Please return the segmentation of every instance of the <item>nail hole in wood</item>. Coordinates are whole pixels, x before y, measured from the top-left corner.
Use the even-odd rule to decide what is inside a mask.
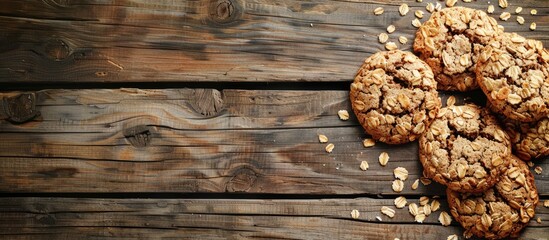
[[[123,130],[124,137],[129,141],[132,146],[140,148],[143,147],[149,146],[152,138],[150,129],[148,126],[140,125],[138,126],[137,126],[126,129]]]
[[[8,97],[3,99],[3,106],[5,114],[8,116],[8,121],[17,124],[24,123],[29,121],[40,115],[40,112],[36,110],[36,98],[34,93],[23,93],[16,96]]]

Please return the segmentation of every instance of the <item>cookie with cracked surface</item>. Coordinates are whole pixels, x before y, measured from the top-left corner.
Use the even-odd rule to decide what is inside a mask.
[[[528,161],[534,158],[549,156],[549,118],[544,118],[536,122],[526,123],[506,118],[502,120],[505,132],[509,135],[515,155],[523,160]]]
[[[447,189],[447,196],[451,214],[466,230],[464,235],[469,236],[473,234],[479,237],[489,239],[501,239],[509,236],[516,237],[521,230],[526,226],[535,213],[534,210],[539,201],[538,193],[534,183],[534,177],[529,170],[526,164],[512,155],[510,165],[505,168],[501,180],[492,188],[482,193],[461,193]]]
[[[422,61],[416,56],[409,52],[397,50],[376,53],[366,59],[356,75],[350,91],[350,99],[354,113],[366,132],[379,141],[391,144],[401,144],[415,140],[425,131],[436,116],[441,105],[436,88],[436,84],[429,66]]]
[[[424,175],[442,184],[455,191],[464,192],[482,192],[492,187],[498,180],[505,166],[509,164],[509,156],[511,152],[509,137],[499,126],[495,117],[487,109],[471,104],[459,106],[453,106],[442,108],[426,133],[419,138],[419,157],[424,169]]]
[[[414,51],[431,67],[438,85],[438,90],[466,91],[477,89],[478,85],[475,79],[475,65],[478,56],[486,44],[490,42],[496,36],[503,32],[498,26],[496,20],[482,11],[463,7],[453,7],[434,12],[431,16],[417,31],[413,47]]]
[[[534,122],[549,115],[549,52],[545,49],[540,41],[525,38],[515,33],[505,33],[499,37],[488,45],[478,59],[476,70],[477,76],[477,81],[479,85],[496,111],[503,114],[508,118],[524,122]]]

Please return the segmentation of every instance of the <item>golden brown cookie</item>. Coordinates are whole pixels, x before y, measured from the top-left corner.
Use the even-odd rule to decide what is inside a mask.
[[[499,112],[512,119],[524,122],[531,122],[536,121],[549,115],[549,52],[545,49],[540,41],[528,39],[514,33],[504,33],[486,47],[484,52],[479,57],[476,69],[477,77],[477,81],[479,85],[496,111]]]
[[[424,169],[424,175],[442,184],[455,191],[464,192],[482,192],[493,186],[498,180],[504,167],[508,165],[511,151],[509,138],[499,126],[495,117],[486,109],[470,104],[461,106],[452,106],[440,109],[439,113],[427,132],[419,138],[419,157]]]
[[[538,193],[534,181],[534,177],[529,170],[526,164],[512,155],[510,165],[505,168],[501,180],[492,188],[482,193],[461,193],[447,189],[447,196],[451,214],[466,230],[464,235],[469,236],[473,234],[479,237],[489,239],[500,239],[510,236],[515,237],[528,223],[535,213],[535,208],[539,201]]]
[[[475,78],[475,65],[478,55],[487,43],[503,31],[498,27],[497,21],[482,11],[463,7],[453,7],[434,12],[431,16],[417,31],[413,47],[415,52],[431,67],[438,85],[438,90],[467,91],[478,88]]]
[[[544,118],[536,122],[526,123],[506,118],[502,120],[503,122],[505,132],[509,135],[515,155],[516,155],[523,160],[528,161],[534,158],[549,156],[549,118]]]
[[[353,110],[363,128],[376,140],[391,144],[400,144],[415,140],[427,129],[439,110],[441,103],[436,90],[436,83],[433,78],[433,74],[428,65],[409,52],[397,51],[379,52],[367,58],[357,73],[354,81],[351,85],[350,98]]]

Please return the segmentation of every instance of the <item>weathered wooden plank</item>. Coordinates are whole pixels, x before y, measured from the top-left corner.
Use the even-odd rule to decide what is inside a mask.
[[[36,110],[42,114],[30,122],[18,124],[0,120],[0,191],[13,192],[232,192],[296,194],[392,194],[393,169],[399,166],[407,168],[410,174],[402,194],[444,194],[442,188],[435,184],[413,191],[410,187],[413,181],[421,176],[421,167],[417,155],[417,143],[395,146],[379,144],[371,148],[363,148],[361,141],[366,136],[354,118],[348,121],[339,120],[336,113],[340,109],[350,109],[346,91],[262,91],[224,90],[219,93],[202,89],[124,90],[47,90],[36,93]],[[207,91],[213,96],[221,96],[215,102],[224,104],[216,111],[197,107],[195,95],[199,95],[202,103],[207,101]],[[547,170],[536,176],[536,182],[543,196],[549,195]],[[325,145],[318,142],[317,134],[325,134],[336,147],[330,155],[324,151]],[[387,167],[379,166],[377,158],[382,151],[388,152],[391,158]],[[371,165],[368,171],[359,170],[359,165],[364,159]],[[195,109],[202,109],[213,114],[205,117]],[[549,170],[547,160],[536,163]]]
[[[0,201],[0,236],[12,239],[22,239],[129,238],[148,239],[171,238],[214,239],[228,238],[245,239],[256,238],[287,239],[441,239],[452,234],[462,235],[462,228],[454,221],[450,227],[442,227],[437,219],[441,211],[449,211],[444,199],[440,199],[441,209],[427,217],[423,224],[415,223],[407,208],[397,209],[395,217],[391,219],[380,213],[381,206],[393,206],[392,200],[364,198],[349,199],[293,200],[238,200],[216,199],[96,199],[74,198],[6,198]],[[536,217],[544,219],[540,224],[533,220],[521,235],[520,239],[545,239],[549,226],[549,209],[538,205]],[[350,217],[350,213],[355,208],[361,213],[357,220]],[[408,199],[409,203],[413,202],[418,203],[418,199]],[[381,216],[382,222],[376,220],[376,216]]]
[[[429,0],[421,3],[412,0],[400,1],[355,1],[241,0],[153,1],[147,0],[125,1],[63,1],[57,0],[39,1],[8,0],[2,2],[0,13],[0,24],[2,28],[0,39],[0,82],[138,82],[161,81],[346,81],[352,79],[362,60],[370,54],[384,48],[375,39],[390,24],[397,26],[397,32],[391,35],[391,40],[395,42],[398,36],[405,36],[411,40],[400,48],[410,50],[415,30],[410,23],[414,19],[413,10],[424,9]],[[522,14],[528,24],[519,25],[514,17],[507,22],[500,21],[508,30],[549,43],[549,8],[544,0],[510,0],[511,12],[516,5],[526,7]],[[404,1],[412,7],[410,13],[404,17],[399,16],[396,9]],[[486,9],[488,1],[476,1],[467,4],[459,1],[458,5]],[[373,16],[373,9],[379,6],[385,7],[385,15]],[[537,22],[537,31],[527,30],[531,21]],[[533,7],[539,11],[535,17],[527,13]],[[495,17],[505,10],[496,7]]]

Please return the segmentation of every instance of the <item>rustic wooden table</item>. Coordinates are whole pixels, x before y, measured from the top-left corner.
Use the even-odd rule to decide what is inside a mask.
[[[412,1],[349,0],[345,1],[250,0],[196,0],[192,1],[152,0],[103,1],[99,0],[2,0],[0,6],[0,86],[1,90],[0,135],[0,239],[98,239],[119,237],[131,239],[180,238],[215,239],[233,238],[328,239],[443,239],[452,234],[462,235],[462,229],[455,221],[448,227],[441,226],[437,219],[441,210],[448,211],[443,187],[435,183],[412,190],[412,182],[420,177],[422,171],[417,155],[417,143],[395,146],[381,144],[365,149],[360,141],[366,136],[353,116],[347,121],[338,120],[339,109],[351,110],[348,98],[349,83],[364,58],[384,48],[376,39],[392,23],[397,29],[389,38],[396,43],[399,36],[408,37],[408,44],[398,44],[400,49],[410,50],[416,29],[411,25],[415,10],[423,10],[427,20],[426,4],[436,0]],[[493,0],[496,19],[503,10],[514,13],[509,22],[499,21],[508,30],[549,43],[549,5],[547,0],[509,0],[509,8],[501,10]],[[393,200],[401,195],[416,203],[421,196],[440,196],[441,209],[427,217],[424,223],[416,223],[406,208],[397,210],[394,219],[380,213],[380,206],[393,206]],[[521,239],[547,239],[549,235],[549,210],[541,205],[536,209],[542,223],[533,220],[521,235]],[[534,163],[545,170],[535,178],[542,199],[549,199],[549,161],[540,159]],[[392,191],[393,168],[406,167],[410,175],[401,194]],[[316,137],[324,133],[336,147],[329,155]],[[460,2],[456,5],[487,9],[488,1]],[[389,153],[389,163],[385,168],[378,164],[377,157],[383,150]],[[517,6],[523,7],[524,25],[518,25],[514,11]],[[398,7],[405,1],[412,11],[402,18],[398,13]],[[373,16],[373,9],[381,6],[386,10],[382,16]],[[368,161],[371,168],[364,172],[359,168],[361,161]],[[538,23],[535,32],[527,29],[532,21]],[[354,208],[361,213],[356,220],[350,216]],[[530,15],[530,9],[537,9],[537,15]]]

